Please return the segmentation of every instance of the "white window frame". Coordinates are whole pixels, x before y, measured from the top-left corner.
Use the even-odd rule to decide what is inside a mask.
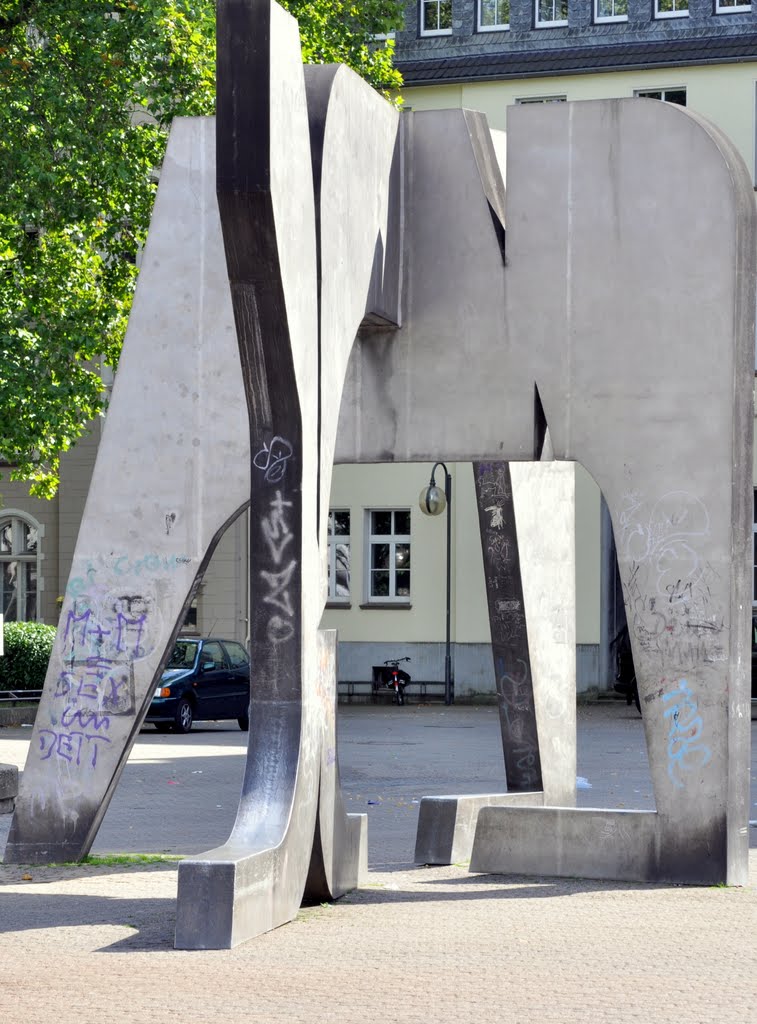
[[[346,545],[351,566],[352,551],[351,536],[352,517],[350,508],[333,507],[329,509],[329,516],[327,527],[328,569],[327,599],[329,604],[349,604],[351,599],[351,569],[348,574],[347,595],[336,594],[336,566],[337,546]],[[333,514],[337,512],[347,513],[349,520],[349,532],[345,534],[336,534],[333,529]]]
[[[687,87],[684,85],[674,86],[667,86],[643,88],[634,90],[634,98],[651,98],[656,99],[656,97],[649,97],[647,94],[651,92],[660,92],[662,95],[659,102],[672,102],[665,99],[665,94],[672,92],[682,92],[687,93]],[[687,100],[688,102],[688,93]]]
[[[627,11],[625,14],[600,15],[599,11],[599,6],[600,0],[594,0],[594,23],[600,24],[626,22],[628,19]],[[610,0],[614,12],[618,0]]]
[[[515,105],[522,105],[559,102],[567,102],[567,95],[546,95],[544,96],[535,96],[515,98]]]
[[[689,16],[689,7],[687,6],[685,10],[661,11],[659,9],[659,0],[655,0],[654,5],[654,19],[665,19],[687,17]],[[673,0],[674,5],[684,2],[689,3],[689,0]]]
[[[716,15],[725,14],[749,12],[752,10],[752,3],[742,3],[728,4],[722,0],[716,0],[715,5],[715,11]]]
[[[411,604],[412,588],[412,510],[408,507],[379,506],[365,509],[365,560],[364,581],[365,601],[367,605],[377,605],[388,604],[407,605]],[[390,550],[388,570],[389,574],[389,595],[372,595],[373,574],[372,553],[374,545],[389,545]],[[409,513],[411,525],[411,533],[405,534],[392,533],[386,534],[372,534],[373,514],[381,512],[400,513]],[[410,566],[405,571],[410,572],[410,593],[397,596],[396,573],[396,546],[404,544],[410,548]],[[391,524],[394,530],[394,517]]]
[[[477,0],[477,32],[509,31],[510,27],[509,19],[510,15],[511,0],[506,0],[508,8],[508,20],[505,22],[498,22],[493,25],[482,25],[482,4],[483,0]],[[498,4],[500,0],[495,0]]]
[[[568,20],[567,16],[564,20],[541,20],[540,15],[540,0],[534,0],[534,23],[536,28],[542,28],[563,27],[568,25]],[[563,0],[551,0],[553,8],[553,12],[556,13],[556,8]],[[567,7],[567,0],[566,1],[566,9]]]
[[[0,514],[0,527],[4,526],[10,520],[12,524],[12,549],[11,554],[0,554],[0,564],[19,562],[25,565],[33,563],[36,569],[36,582],[35,605],[33,618],[18,618],[18,609],[22,607],[26,613],[25,575],[20,579],[21,585],[17,590],[16,599],[17,612],[15,619],[5,619],[5,621],[40,621],[40,609],[41,595],[43,590],[42,563],[43,558],[42,549],[42,540],[44,536],[44,526],[26,512],[17,509],[5,508]],[[16,546],[17,522],[36,530],[37,536],[37,548],[35,553],[27,554],[13,550]]]
[[[426,7],[436,4],[437,10],[437,22],[438,24],[440,13],[440,7],[447,0],[420,0],[419,14],[420,22],[420,35],[424,37],[433,36],[451,35],[452,31],[452,26],[445,28],[427,29],[425,26],[425,17]]]

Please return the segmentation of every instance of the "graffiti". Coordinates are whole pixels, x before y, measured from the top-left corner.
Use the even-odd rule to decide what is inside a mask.
[[[153,570],[175,570],[183,556],[162,559],[149,555],[136,559],[114,556],[97,564],[87,563],[83,573],[73,579],[85,584],[71,587],[62,611],[54,657],[55,671],[50,696],[48,728],[39,729],[41,760],[62,760],[83,771],[95,770],[102,753],[112,742],[109,735],[118,717],[133,717],[136,710],[135,664],[153,655],[161,632],[157,581],[121,579],[127,566],[138,576]],[[108,575],[101,570],[108,565]]]
[[[293,535],[287,524],[285,510],[292,507],[292,501],[283,501],[280,490],[276,494],[271,504],[271,510],[268,516],[263,519],[262,524],[263,537],[275,564],[280,565],[283,558],[284,550],[293,539]]]
[[[509,464],[501,462],[474,464],[474,477],[486,584],[494,670],[500,706],[500,717],[508,787],[514,790],[530,790],[541,786],[541,769],[527,633]]]
[[[133,682],[129,671],[107,659],[89,658],[84,662],[60,673],[53,694],[53,699],[66,699],[70,706],[77,707],[80,700],[97,702],[99,708],[113,715],[122,715],[130,713],[134,706]]]
[[[668,760],[668,776],[676,787],[683,788],[684,783],[680,775],[697,767],[704,767],[711,759],[711,752],[708,746],[701,741],[704,730],[703,721],[694,694],[685,679],[681,679],[677,687],[673,690],[662,695],[662,701],[665,706],[664,717],[669,723],[667,754]]]
[[[506,463],[499,462],[495,463],[479,463],[476,468],[476,484],[480,502],[488,502],[500,499],[506,503],[510,501],[512,496],[509,468]]]
[[[268,553],[273,564],[273,569],[261,569],[259,575],[266,586],[266,591],[262,596],[262,602],[275,608],[277,613],[272,615],[267,624],[266,635],[269,641],[274,644],[280,644],[290,639],[295,634],[293,621],[295,610],[290,591],[290,587],[297,568],[297,561],[293,558],[282,568],[285,552],[293,539],[293,533],[289,524],[288,515],[294,503],[283,499],[281,491],[277,490],[270,502],[267,513],[261,520],[261,530]]]
[[[541,783],[541,771],[539,747],[533,703],[533,691],[529,662],[521,658],[517,659],[514,667],[508,671],[504,657],[498,655],[496,659],[497,685],[502,721],[502,729],[506,752],[506,771],[509,788],[539,787]]]
[[[485,511],[491,514],[491,518],[490,527],[498,530],[502,528],[504,524],[503,508],[497,504],[485,507]]]
[[[99,566],[88,562],[82,574],[71,578],[66,589],[66,596],[76,600],[91,590],[98,577],[104,580],[111,580],[113,576],[120,577],[135,577],[152,576],[162,573],[174,573],[181,567],[191,564],[192,559],[184,554],[166,556],[150,553],[134,559],[126,555],[111,556],[100,560]],[[166,516],[167,526],[170,516]]]
[[[633,562],[624,590],[629,627],[641,650],[655,656],[663,670],[674,668],[690,671],[700,664],[727,661],[727,651],[721,635],[727,630],[724,618],[718,611],[712,600],[712,586],[719,577],[706,562],[697,581],[678,579],[665,597],[645,593],[643,566]]]
[[[102,657],[113,662],[143,658],[149,652],[144,645],[148,616],[153,602],[143,595],[110,595],[104,601],[98,615],[88,601],[75,602],[67,611],[63,638],[64,660],[76,663],[92,657]]]
[[[103,730],[107,731],[110,727],[110,718],[106,715],[100,715],[95,711],[85,710],[77,710],[70,706],[65,708],[60,718],[60,724],[67,728],[78,725],[83,729],[91,728],[96,731]]]
[[[287,464],[293,453],[293,448],[290,442],[277,435],[272,440],[269,446],[264,443],[262,449],[258,451],[253,460],[253,465],[264,473],[264,480],[269,483],[276,483],[282,480],[286,472]]]
[[[82,754],[86,764],[92,768],[96,768],[99,744],[110,744],[110,739],[98,733],[87,733],[77,730],[65,732],[48,729],[40,729],[38,735],[39,739],[41,760],[48,760],[54,755],[59,758],[78,767],[82,764]]]
[[[296,563],[293,559],[286,568],[279,572],[260,571],[260,575],[269,587],[269,592],[262,597],[264,603],[274,605],[291,617],[294,613],[288,587],[296,568]]]
[[[630,561],[648,566],[655,579],[655,589],[660,596],[671,597],[680,581],[695,583],[703,571],[697,548],[697,539],[709,537],[710,523],[708,510],[700,499],[684,491],[671,491],[655,503],[647,517],[642,514],[643,503],[639,493],[626,494],[619,518],[621,534],[618,550]]]
[[[506,535],[498,534],[487,538],[487,553],[490,559],[503,561],[506,562],[510,560],[511,554],[511,544],[510,540]]]

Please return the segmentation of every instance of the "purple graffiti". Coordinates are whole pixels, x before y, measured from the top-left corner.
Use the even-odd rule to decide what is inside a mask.
[[[48,760],[54,755],[77,766],[82,765],[82,753],[92,754],[87,762],[92,768],[96,768],[99,743],[111,743],[109,738],[97,734],[81,732],[77,730],[68,732],[59,732],[49,729],[42,729],[39,733],[41,760]]]

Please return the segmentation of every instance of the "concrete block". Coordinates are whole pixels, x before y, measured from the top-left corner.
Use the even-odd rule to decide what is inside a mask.
[[[0,764],[0,813],[10,813],[14,810],[18,789],[19,772],[17,767],[13,765]]]
[[[420,804],[414,859],[415,864],[432,864],[445,865],[470,861],[479,812],[483,807],[504,806],[542,805],[544,801],[544,792],[512,793],[481,795],[459,795],[423,797]]]
[[[658,852],[658,820],[655,812],[564,808],[525,808],[486,807],[479,813],[470,866],[471,872],[593,878],[632,881],[676,880],[661,873]],[[699,876],[687,880],[708,883],[713,879],[713,866],[702,860]]]

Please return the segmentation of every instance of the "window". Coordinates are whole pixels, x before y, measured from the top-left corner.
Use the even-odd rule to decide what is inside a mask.
[[[348,602],[350,595],[350,510],[330,509],[328,520],[328,601],[333,602]]]
[[[200,664],[200,669],[212,662],[212,670],[219,670],[225,668],[224,655],[220,642],[214,641],[203,643],[201,655]]]
[[[535,0],[535,21],[536,27],[547,27],[564,26],[568,24],[568,0]]]
[[[504,30],[509,29],[510,5],[510,0],[478,0],[478,31]]]
[[[195,596],[185,614],[183,622],[181,626],[181,631],[197,632],[198,616],[198,602]]]
[[[757,488],[753,493],[753,586],[753,597],[752,602],[754,610],[757,614]]]
[[[746,12],[751,11],[751,3],[744,3],[739,0],[716,0],[716,4],[715,9],[717,14],[724,13]]]
[[[665,18],[686,17],[689,13],[689,0],[655,0],[655,18]]]
[[[567,96],[563,95],[552,95],[550,96],[524,97],[520,98],[516,98],[515,103],[519,105],[526,104],[548,103],[559,102],[567,102]]]
[[[230,666],[233,669],[246,667],[249,662],[248,656],[244,647],[240,643],[226,641],[225,644]]]
[[[628,15],[628,0],[594,0],[594,23],[627,21]]]
[[[410,538],[410,510],[369,510],[368,559],[368,601],[407,603],[410,598],[411,551]]]
[[[451,0],[422,0],[421,7],[421,35],[432,35],[451,34],[452,28],[452,5]]]
[[[671,88],[652,90],[636,90],[633,95],[641,98],[650,98],[686,106],[686,87]]]
[[[34,621],[38,619],[38,591],[41,529],[39,525],[19,516],[6,516],[0,519],[0,537],[1,609],[6,621]]]

